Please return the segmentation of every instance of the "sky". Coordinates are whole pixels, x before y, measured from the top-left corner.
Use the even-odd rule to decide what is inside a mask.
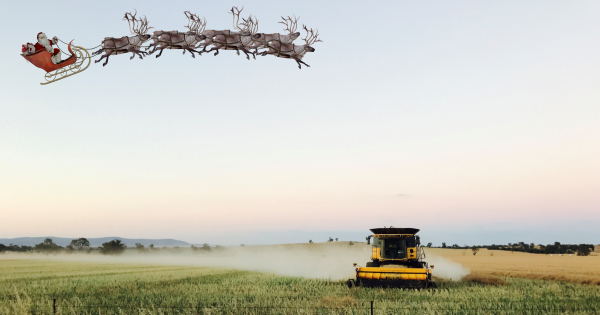
[[[593,1],[252,1],[232,3],[200,1],[77,1],[45,2],[1,1],[0,24],[4,30],[0,83],[0,238],[32,236],[162,238],[223,245],[325,241],[329,236],[343,240],[364,240],[371,228],[387,226],[420,228],[423,242],[475,245],[524,241],[528,243],[600,243],[600,19],[600,3]],[[22,43],[35,42],[38,31],[87,48],[97,46],[104,37],[130,35],[123,13],[136,9],[157,30],[184,30],[186,9],[208,19],[207,29],[232,29],[229,11],[232,4],[259,18],[259,32],[283,32],[280,17],[294,14],[310,28],[318,28],[321,40],[303,60],[312,67],[299,70],[294,61],[266,55],[249,61],[231,51],[192,57],[179,51],[165,51],[160,58],[129,59],[129,55],[112,56],[106,66],[94,62],[85,72],[42,87],[44,71],[29,64],[19,55]]]

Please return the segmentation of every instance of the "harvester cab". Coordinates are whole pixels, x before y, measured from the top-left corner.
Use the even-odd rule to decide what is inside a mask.
[[[422,288],[435,287],[435,283],[432,280],[432,272],[433,266],[430,268],[427,262],[423,261],[425,254],[420,245],[420,238],[416,235],[420,229],[410,228],[403,228],[385,227],[370,229],[373,234],[367,237],[367,244],[372,244],[371,257],[371,262],[367,262],[365,267],[360,267],[356,268],[356,279],[349,279],[347,283],[349,287],[356,286],[384,286],[408,288]]]

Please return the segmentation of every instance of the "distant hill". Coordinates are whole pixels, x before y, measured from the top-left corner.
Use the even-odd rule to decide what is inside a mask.
[[[183,247],[188,247],[192,244],[183,241],[172,239],[130,239],[118,237],[103,237],[99,238],[87,238],[89,241],[91,246],[95,247],[99,246],[103,243],[116,239],[120,240],[129,247],[134,247],[136,242],[146,246],[152,244],[156,247],[161,247],[165,246],[170,247],[176,246]],[[72,240],[78,238],[68,238],[48,236],[46,237],[32,237],[10,238],[0,238],[0,244],[8,245],[11,244],[22,246],[33,246],[42,242],[47,238],[51,238],[59,246],[68,246]]]

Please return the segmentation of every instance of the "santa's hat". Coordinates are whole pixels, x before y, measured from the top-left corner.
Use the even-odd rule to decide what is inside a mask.
[[[40,34],[45,34],[43,32],[39,32],[37,35],[37,38],[39,38]]]

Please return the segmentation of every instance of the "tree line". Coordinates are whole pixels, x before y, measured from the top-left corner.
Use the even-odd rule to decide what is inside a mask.
[[[35,252],[48,254],[67,253],[89,253],[95,250],[106,255],[117,255],[123,253],[127,247],[124,243],[117,239],[106,242],[97,248],[92,248],[88,240],[84,238],[73,239],[70,244],[64,247],[57,245],[51,238],[47,238],[40,243],[33,246],[20,246],[11,244],[7,246],[3,244],[0,244],[0,252],[4,252],[8,251],[15,252]]]
[[[158,252],[158,251],[175,253],[184,250],[177,246],[171,248],[165,247],[155,247],[153,243],[146,247],[139,243],[135,243],[135,247],[129,248],[121,240],[115,239],[104,243],[100,246],[96,248],[91,247],[88,239],[84,238],[73,239],[70,244],[64,247],[58,245],[50,238],[46,238],[44,241],[33,246],[21,246],[12,244],[8,245],[0,244],[0,253],[5,252],[34,252],[48,254],[52,254],[65,253],[69,254],[74,253],[90,253],[95,251],[105,255],[119,255],[123,253],[127,250],[134,250],[140,253]],[[217,245],[213,247],[206,243],[199,247],[192,245],[191,248],[193,252],[208,252],[212,250],[221,250],[225,247]]]
[[[553,244],[543,245],[542,244],[536,245],[533,243],[528,244],[524,242],[512,243],[508,243],[508,245],[497,245],[495,244],[489,245],[461,246],[455,244],[451,246],[447,246],[445,242],[443,242],[441,248],[465,249],[484,248],[491,250],[499,250],[523,252],[541,254],[576,254],[579,256],[588,256],[595,248],[595,246],[591,244],[562,244],[558,241]]]

